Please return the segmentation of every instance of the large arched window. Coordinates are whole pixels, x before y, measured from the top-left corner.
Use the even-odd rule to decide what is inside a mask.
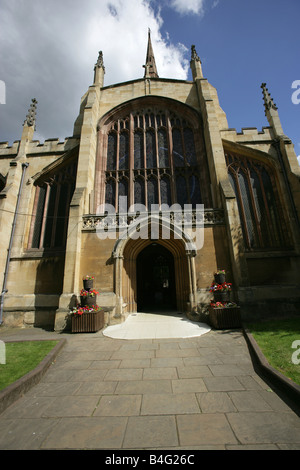
[[[231,154],[226,154],[229,179],[236,195],[244,238],[247,249],[276,249],[290,246],[290,241],[276,187],[275,180],[271,168],[260,161],[244,157]]]
[[[118,112],[105,122],[105,127],[101,131],[102,146],[100,152],[103,154],[98,157],[98,174],[95,187],[95,203],[96,207],[105,202],[114,206],[117,212],[119,208],[119,196],[128,196],[128,208],[141,203],[150,211],[153,204],[161,206],[165,204],[171,205],[177,203],[181,205],[190,204],[194,207],[201,202],[210,208],[210,189],[207,165],[204,153],[204,149],[199,116],[188,119],[193,111],[179,113],[177,109],[181,107],[176,104],[176,111],[162,106],[140,106],[136,105],[130,107],[130,111]]]
[[[28,247],[38,249],[46,249],[63,248],[65,245],[67,232],[69,209],[71,199],[74,191],[77,166],[77,161],[75,161],[50,174],[42,178],[37,182],[37,186]]]

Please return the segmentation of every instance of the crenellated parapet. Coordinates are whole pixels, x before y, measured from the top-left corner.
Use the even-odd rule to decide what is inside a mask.
[[[248,127],[242,128],[239,133],[235,128],[223,129],[220,131],[221,137],[228,140],[233,140],[231,141],[241,143],[256,142],[264,142],[273,140],[272,139],[271,127],[264,127],[260,130],[255,127]]]
[[[58,139],[48,139],[41,143],[38,140],[29,142],[27,145],[26,157],[40,157],[52,155],[55,156],[55,155],[59,156],[72,149],[78,146],[80,140],[79,137],[69,137],[62,141]],[[7,142],[0,143],[0,159],[13,159],[17,157],[20,145],[20,141],[15,141],[12,146],[9,146]]]

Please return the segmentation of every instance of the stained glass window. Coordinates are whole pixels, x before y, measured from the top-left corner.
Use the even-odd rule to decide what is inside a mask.
[[[107,170],[115,170],[116,168],[117,147],[117,135],[115,132],[111,132],[108,136],[108,141],[107,160]]]
[[[147,130],[146,135],[146,160],[147,168],[152,168],[156,167],[156,150],[155,139],[155,135],[154,131],[150,130]]]
[[[247,230],[249,239],[250,247],[257,246],[258,242],[257,243],[256,225],[255,225],[253,209],[249,192],[249,188],[247,180],[245,173],[242,171],[238,173],[238,182],[240,190],[241,197],[242,203],[244,210]]]
[[[119,159],[119,169],[128,169],[129,148],[129,140],[128,133],[123,131],[120,135],[120,140]]]
[[[274,187],[269,173],[262,163],[253,161],[244,157],[239,157],[226,155],[229,174],[229,179],[235,192],[242,225],[245,242],[248,249],[271,248],[279,248],[280,246],[289,245],[289,235],[284,229],[285,226],[284,219],[279,224],[279,211],[280,203],[275,196]]]
[[[32,248],[39,248],[40,244],[41,231],[43,220],[43,213],[46,195],[47,187],[48,186],[44,185],[39,188],[39,192],[38,203],[36,214],[34,229],[32,241],[32,245],[31,243]]]
[[[189,180],[190,201],[190,202],[194,208],[196,205],[201,203],[201,194],[199,180],[198,176],[192,175]]]
[[[158,132],[158,143],[159,161],[159,165],[161,168],[168,167],[169,165],[169,155],[167,137],[166,131],[164,129],[160,129]]]
[[[51,174],[41,182],[36,192],[36,198],[35,202],[36,212],[33,216],[33,222],[29,242],[29,247],[44,249],[60,248],[64,246],[66,239],[68,218],[70,202],[75,188],[75,180],[77,168],[77,163],[73,162],[63,168],[55,174]]]
[[[170,206],[172,205],[171,194],[171,187],[170,180],[168,176],[163,176],[161,179],[160,184],[161,200],[161,204],[166,204]]]
[[[144,180],[140,177],[136,179],[134,183],[134,204],[140,204],[145,205],[145,184]]]
[[[157,179],[153,177],[150,177],[147,183],[147,194],[148,210],[151,210],[151,205],[158,204],[158,190]]]
[[[122,178],[119,182],[118,187],[119,206],[119,210],[126,211],[127,211],[128,205],[128,182],[126,178]],[[120,200],[121,197],[126,197],[127,199],[125,206],[124,204],[125,199]]]
[[[141,131],[136,131],[134,135],[134,168],[136,169],[140,168],[144,168],[144,139],[143,132]]]
[[[116,189],[115,185],[115,181],[111,179],[106,184],[106,198],[105,202],[110,205],[115,206],[115,189]]]
[[[195,165],[196,163],[196,154],[194,141],[194,137],[192,129],[188,128],[184,128],[184,140],[186,159],[186,163],[189,165]]]
[[[173,138],[173,158],[174,166],[177,167],[184,167],[185,164],[184,159],[184,155],[182,141],[182,137],[180,129],[174,128],[172,132]]]
[[[181,205],[181,207],[184,207],[184,204],[187,204],[188,202],[187,190],[186,181],[184,177],[180,175],[176,177],[176,185],[177,199],[177,203]]]
[[[147,108],[148,107],[122,117],[111,123],[108,131],[107,150],[106,185],[106,202],[115,204],[117,211],[116,186],[111,179],[119,181],[117,194],[127,196],[133,204],[148,204],[148,208],[153,204],[166,204],[170,206],[175,203],[196,205],[202,203],[201,196],[200,179],[200,169],[197,163],[196,150],[194,139],[194,131],[187,119],[183,119],[167,110]],[[98,196],[101,200],[101,190]]]

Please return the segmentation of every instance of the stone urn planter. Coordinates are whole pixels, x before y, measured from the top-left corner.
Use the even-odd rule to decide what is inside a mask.
[[[215,273],[214,276],[215,282],[218,284],[223,284],[225,281],[225,272]]]
[[[89,306],[89,307],[97,305],[97,294],[93,293],[89,293],[92,291],[85,291],[88,292],[86,295],[80,295],[81,302],[81,306]]]
[[[84,290],[90,291],[89,290],[93,289],[93,284],[94,280],[92,279],[83,279],[83,284]]]
[[[228,302],[230,299],[230,295],[229,291],[226,291],[222,292],[215,292],[214,295],[214,299],[217,301],[224,302]]]

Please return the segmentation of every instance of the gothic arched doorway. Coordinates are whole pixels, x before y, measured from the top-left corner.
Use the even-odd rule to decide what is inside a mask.
[[[151,243],[139,253],[136,260],[137,278],[137,307],[138,311],[144,311],[171,310],[176,309],[176,290],[174,266],[174,257],[168,249],[157,243]]]
[[[161,266],[169,268],[169,282],[173,283],[169,292],[170,296],[166,293],[166,299],[173,305],[175,309],[183,312],[190,311],[195,304],[196,278],[194,258],[196,254],[192,240],[188,234],[179,230],[176,226],[168,223],[166,228],[170,229],[169,237],[163,236],[163,230],[166,226],[165,221],[153,215],[138,222],[138,228],[149,230],[148,237],[135,239],[136,228],[133,223],[130,229],[119,238],[114,247],[112,254],[114,261],[114,287],[116,295],[116,316],[132,312],[137,312],[142,287],[138,284],[142,269],[146,271],[144,262],[147,257],[148,250],[153,250],[157,264],[161,262]],[[158,239],[152,238],[150,228],[157,228]],[[141,259],[137,264],[137,259],[141,253]],[[148,259],[148,269],[151,263]],[[162,254],[162,260],[158,256]],[[153,274],[152,276],[152,287],[153,285]]]

